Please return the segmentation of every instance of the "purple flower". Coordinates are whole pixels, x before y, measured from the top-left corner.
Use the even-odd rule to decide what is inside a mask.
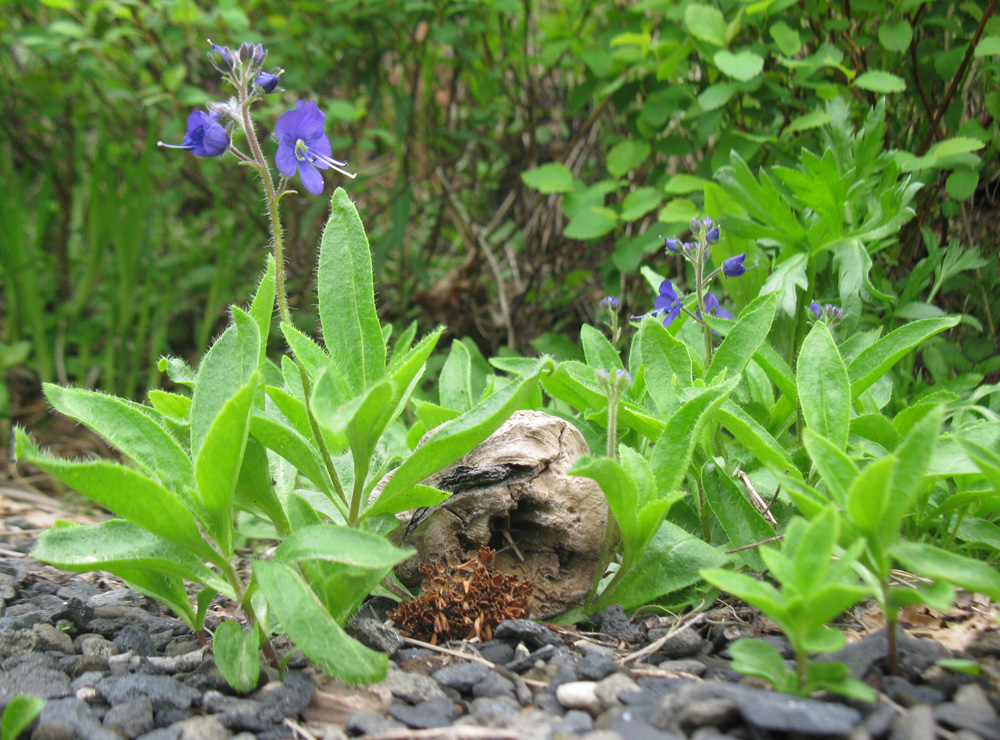
[[[679,316],[681,308],[681,300],[669,279],[664,279],[659,288],[659,294],[654,301],[654,310],[651,315],[655,316],[665,313],[666,315],[663,320],[664,327],[667,327]]]
[[[722,308],[717,298],[711,292],[707,292],[704,297],[704,304],[707,314],[729,320],[733,320],[732,315]]]
[[[816,302],[811,302],[809,308],[816,320],[825,320],[829,325],[843,320],[846,315],[843,309],[829,304],[825,304],[821,305]]]
[[[221,72],[233,72],[236,61],[236,57],[232,50],[226,47],[215,44],[209,40],[213,52],[218,55],[221,61],[211,57],[213,63]]]
[[[674,253],[680,253],[682,250],[682,244],[679,239],[673,238],[665,238],[664,240],[666,249]]]
[[[818,319],[822,310],[822,306],[816,302],[811,302],[809,307],[811,312],[813,313],[814,317]]]
[[[288,111],[281,115],[275,125],[275,134],[279,142],[275,160],[277,170],[290,179],[298,171],[304,187],[313,195],[317,195],[323,191],[323,177],[317,170],[331,168],[353,179],[356,175],[344,169],[347,163],[333,159],[330,142],[323,129],[326,115],[319,110],[315,102],[298,101],[295,110]]]
[[[273,93],[277,88],[280,76],[284,70],[280,69],[275,73],[263,71],[256,77],[255,84],[265,93]]]
[[[186,149],[196,156],[205,157],[211,157],[220,156],[229,148],[230,138],[224,127],[219,121],[219,114],[200,111],[194,111],[187,117],[187,131],[182,145],[172,145],[159,141],[157,146]]]
[[[617,297],[611,296],[607,296],[600,300],[600,306],[605,309],[616,313],[620,308],[620,301]]]
[[[745,252],[724,260],[722,268],[725,275],[729,277],[739,277],[747,271],[743,264],[746,257]]]
[[[707,243],[711,244],[717,242],[720,237],[720,230],[718,226],[709,229],[706,234],[706,239]]]

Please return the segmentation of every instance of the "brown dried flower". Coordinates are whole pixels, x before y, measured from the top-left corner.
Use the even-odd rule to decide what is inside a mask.
[[[439,559],[430,564],[422,563],[418,566],[425,577],[421,586],[423,594],[414,600],[403,603],[389,615],[397,624],[403,635],[435,644],[453,639],[492,639],[492,629],[504,620],[520,618],[526,614],[528,601],[532,595],[534,584],[517,576],[490,572],[496,552],[483,546],[477,553],[468,552],[463,563],[452,557],[446,562]]]

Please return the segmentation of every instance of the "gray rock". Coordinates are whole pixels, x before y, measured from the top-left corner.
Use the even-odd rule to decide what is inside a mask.
[[[85,602],[87,606],[95,609],[99,607],[111,606],[130,605],[142,606],[145,602],[145,597],[127,588],[122,588],[101,592],[96,594],[91,597]]]
[[[934,707],[933,713],[938,722],[956,730],[967,730],[976,734],[985,740],[1000,740],[1000,723],[995,712],[961,705],[953,702],[947,702]]]
[[[883,681],[883,689],[890,698],[905,707],[911,707],[922,704],[931,705],[936,705],[944,701],[945,697],[940,691],[931,687],[919,684],[915,685],[898,676],[884,676]]]
[[[638,628],[634,626],[620,605],[615,604],[608,607],[602,612],[591,616],[591,620],[597,624],[601,632],[615,639],[633,642],[639,639],[641,633]]]
[[[935,740],[936,734],[936,726],[934,720],[933,710],[927,705],[917,705],[907,709],[893,720],[889,736],[890,740]]]
[[[261,707],[259,715],[262,720],[274,724],[281,724],[285,717],[295,717],[311,702],[315,689],[315,684],[308,674],[301,671],[290,671],[280,684],[272,683],[265,686],[254,695],[255,699],[261,703]]]
[[[0,660],[29,653],[35,649],[39,638],[30,626],[26,628],[6,628],[0,627]]]
[[[560,646],[564,643],[559,635],[548,627],[533,621],[524,619],[515,619],[501,622],[494,631],[494,638],[507,641],[513,643],[522,642],[530,648],[537,649],[547,645]]]
[[[689,626],[672,635],[658,650],[656,654],[670,660],[688,658],[699,653],[707,642]],[[670,633],[670,629],[649,629],[648,638],[651,643]]]
[[[666,660],[656,664],[660,670],[689,674],[695,676],[703,676],[707,669],[706,665],[698,660],[691,658],[692,659]]]
[[[992,713],[996,715],[994,708],[983,689],[980,685],[970,683],[962,686],[957,689],[952,699],[954,703],[963,706]]]
[[[525,671],[533,667],[537,661],[546,661],[555,653],[556,647],[552,645],[547,645],[533,652],[515,659],[507,663],[504,667],[508,670],[518,673]]]
[[[404,645],[403,639],[395,629],[372,617],[357,614],[347,622],[344,628],[346,633],[371,649],[387,654],[391,657]]]
[[[45,651],[54,651],[69,655],[75,654],[76,650],[72,640],[66,632],[46,623],[40,623],[33,626],[31,630],[35,633],[37,640],[37,649]]]
[[[62,737],[68,727],[71,731],[68,737],[83,740],[122,740],[118,733],[102,726],[89,710],[87,704],[75,698],[47,700],[32,737],[44,740],[56,740]]]
[[[495,664],[501,665],[511,662],[515,657],[514,647],[505,641],[494,639],[483,643],[476,646],[481,657]]]
[[[18,629],[29,629],[34,625],[40,623],[51,623],[52,621],[48,614],[33,604],[17,604],[6,608],[4,617],[0,618],[0,632]]]
[[[614,660],[603,653],[593,650],[587,650],[584,654],[582,659],[577,666],[577,674],[581,680],[600,681],[615,672],[616,668]]]
[[[94,585],[78,579],[74,579],[59,587],[56,592],[56,596],[65,600],[75,599],[86,605],[90,598],[100,593],[100,590]]]
[[[443,690],[434,679],[425,675],[405,672],[391,665],[382,685],[389,689],[394,696],[412,704],[416,704],[431,699],[445,697]]]
[[[569,710],[562,718],[552,725],[551,731],[554,738],[563,735],[579,735],[590,732],[594,729],[594,723],[592,718],[588,713],[577,710]]]
[[[709,727],[728,729],[736,725],[740,717],[738,706],[733,699],[719,697],[721,698],[711,698],[692,702],[681,708],[675,717],[675,724],[687,734],[698,728]]]
[[[85,687],[96,687],[96,684],[105,677],[105,673],[98,671],[89,671],[80,675],[72,681],[71,686],[72,691],[76,692]]]
[[[423,701],[415,705],[411,705],[400,702],[393,702],[388,709],[389,715],[413,729],[428,729],[449,726],[460,714],[451,699],[444,697],[440,697]]]
[[[216,716],[223,725],[231,730],[240,731],[245,730],[257,733],[267,729],[270,725],[259,718],[261,703],[252,699],[242,699],[224,695],[216,691],[207,691],[202,698],[202,706],[203,710]]]
[[[595,692],[604,709],[622,705],[620,698],[622,694],[635,692],[641,689],[634,679],[623,673],[613,673],[596,683]]]
[[[406,725],[371,709],[350,714],[345,721],[344,728],[348,735],[353,736],[375,734],[395,730],[404,729]]]
[[[480,698],[473,701],[469,707],[469,714],[465,717],[458,719],[458,723],[499,728],[507,727],[510,723],[512,718],[520,714],[520,707],[515,700],[508,698]]]
[[[41,654],[28,654],[24,660],[6,670],[0,672],[0,705],[6,705],[14,697],[22,693],[30,693],[45,699],[56,699],[73,695],[69,675],[52,667],[52,660]]]
[[[147,657],[156,655],[156,649],[147,629],[138,625],[126,625],[114,638],[113,643],[121,653],[131,652],[138,656]]]
[[[850,644],[835,653],[818,656],[817,661],[840,661],[846,663],[851,669],[852,677],[863,681],[875,664],[886,662],[888,653],[888,630],[884,628],[867,636],[858,642]],[[938,660],[951,657],[951,651],[932,639],[924,638],[912,638],[897,626],[897,648],[901,675],[911,681],[917,681],[923,672]]]
[[[111,707],[104,716],[102,724],[106,727],[119,729],[124,735],[132,740],[155,729],[152,703],[149,697],[144,696],[129,702],[125,702]]]
[[[17,596],[18,592],[16,579],[12,576],[5,573],[0,573],[0,600],[7,602],[14,600]]]
[[[88,637],[81,641],[79,647],[81,655],[85,657],[95,657],[106,660],[111,656],[118,655],[120,651],[117,645],[101,636],[94,636]]]
[[[508,697],[516,700],[515,684],[507,678],[494,671],[489,671],[485,678],[477,683],[472,688],[472,695],[477,698],[487,698]]]
[[[450,665],[431,673],[432,678],[445,688],[452,688],[463,694],[469,694],[475,685],[487,677],[491,671],[489,667],[481,663],[463,661],[463,662]]]
[[[868,714],[864,719],[862,725],[868,732],[871,737],[875,738],[879,738],[883,737],[889,733],[892,723],[897,716],[896,711],[892,708],[881,703],[876,709]]]
[[[100,680],[95,688],[111,706],[132,701],[142,696],[148,696],[155,711],[168,708],[189,709],[195,701],[201,698],[201,693],[184,685],[171,676],[137,675],[117,677],[113,676]]]

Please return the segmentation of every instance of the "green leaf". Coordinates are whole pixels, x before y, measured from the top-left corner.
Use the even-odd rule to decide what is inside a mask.
[[[797,364],[797,386],[803,417],[807,426],[828,439],[841,450],[846,449],[850,426],[851,388],[847,370],[827,325],[823,322],[817,321],[803,342]]]
[[[254,576],[272,612],[298,648],[330,675],[351,684],[374,683],[383,680],[388,666],[387,655],[372,650],[348,636],[332,617],[298,572],[289,566],[277,562],[255,561]]]
[[[43,387],[46,398],[56,410],[84,424],[105,438],[131,459],[147,474],[157,477],[176,492],[193,485],[193,467],[185,451],[172,436],[151,417],[149,409],[126,400],[88,390],[65,388],[47,383]]]
[[[672,413],[679,405],[674,384],[675,377],[679,388],[691,387],[692,381],[692,361],[686,345],[671,335],[661,323],[653,318],[647,318],[640,326],[638,338],[641,348],[641,363],[645,373],[647,391],[654,402],[659,413],[665,417]]]
[[[787,470],[791,476],[801,475],[779,442],[761,425],[732,401],[726,400],[717,411],[718,421],[760,462],[777,470]]]
[[[19,736],[26,730],[42,711],[45,705],[44,699],[31,694],[19,694],[10,700],[3,712],[2,719],[2,730],[0,730],[0,740],[18,740]]]
[[[627,222],[637,221],[648,213],[659,207],[662,199],[659,191],[652,187],[640,187],[628,193],[622,203],[621,220]]]
[[[730,559],[722,552],[688,533],[673,523],[664,521],[660,526],[633,566],[618,583],[613,592],[605,592],[600,595],[595,608],[619,603],[627,611],[649,603],[662,596],[687,587],[700,581],[702,569],[722,566]]]
[[[223,621],[216,630],[213,642],[213,650],[216,666],[223,677],[232,688],[241,693],[247,693],[256,687],[260,674],[259,648],[256,627],[246,632],[234,621]]]
[[[620,356],[603,333],[589,324],[581,325],[580,338],[588,365],[596,370],[603,370],[613,375],[615,370],[625,370]]]
[[[525,185],[544,194],[559,193],[568,193],[574,191],[574,178],[572,172],[562,164],[557,162],[551,162],[521,173],[521,178]]]
[[[860,473],[858,468],[842,449],[812,429],[806,428],[803,437],[804,445],[826,487],[828,492],[841,511],[847,510],[849,490]]]
[[[288,520],[277,494],[271,475],[271,471],[266,449],[258,442],[251,438],[247,442],[234,496],[234,503],[237,507],[255,514],[272,522],[280,534],[287,535],[290,530]]]
[[[195,463],[195,478],[199,497],[204,505],[206,516],[206,527],[226,558],[230,558],[233,553],[233,498],[243,460],[250,427],[250,419],[260,375],[255,371],[248,383],[229,399],[216,417],[204,438]]]
[[[798,32],[790,27],[782,21],[778,21],[770,27],[769,32],[782,54],[787,57],[793,57],[797,55],[803,46]]]
[[[304,367],[311,378],[316,378],[333,364],[333,361],[324,349],[309,337],[290,324],[283,322],[280,327],[283,335],[297,361]],[[346,380],[341,379],[346,390]]]
[[[266,259],[266,265],[264,274],[258,284],[248,313],[256,323],[259,331],[260,347],[258,361],[262,365],[266,358],[267,343],[275,307],[276,286],[275,267],[273,255],[269,253]]]
[[[812,112],[804,114],[793,119],[785,129],[785,133],[794,133],[815,128],[829,124],[832,120],[830,114],[824,111],[812,111]]]
[[[233,323],[219,337],[206,354],[199,368],[197,384],[193,394],[191,412],[191,455],[196,457],[209,430],[222,409],[237,392],[247,384],[259,365],[260,335],[256,322],[247,314],[234,306],[233,311]]]
[[[923,319],[909,323],[889,333],[861,352],[848,366],[848,373],[850,378],[852,399],[856,399],[900,359],[930,337],[958,324],[961,317],[951,316],[947,317]]]
[[[894,22],[884,22],[879,25],[878,34],[879,40],[882,46],[889,51],[898,52],[902,52],[908,49],[913,38],[913,30],[908,21],[904,18]]]
[[[15,431],[17,458],[36,466],[96,503],[139,526],[172,542],[222,567],[228,567],[227,560],[219,555],[202,537],[195,519],[179,497],[155,481],[134,470],[112,462],[102,460],[82,463],[63,460],[39,450],[23,430],[19,428]]]
[[[791,547],[786,541],[785,554],[792,558],[792,582],[781,585],[806,599],[819,590],[827,576],[835,546],[838,540],[838,524],[837,513],[832,506],[827,506],[822,513],[811,520],[804,532],[803,541],[791,551]],[[827,620],[820,620],[821,624]]]
[[[520,408],[534,390],[541,373],[552,366],[551,360],[543,359],[538,361],[535,372],[507,385],[481,401],[466,413],[432,431],[423,444],[397,468],[376,502],[361,515],[366,517],[381,513],[393,513],[403,509],[397,509],[397,500],[410,488],[467,453],[492,434],[516,410]]]
[[[717,83],[709,86],[701,93],[698,96],[697,100],[700,107],[705,111],[713,111],[722,107],[731,99],[738,89],[733,83]]]
[[[152,406],[165,418],[176,423],[189,424],[190,420],[191,398],[186,396],[155,389],[148,391],[148,398]]]
[[[124,567],[118,567],[112,572],[124,581],[128,587],[140,594],[161,602],[174,612],[187,626],[194,630],[197,618],[191,605],[184,581],[180,578],[149,570],[135,569]]]
[[[683,223],[688,223],[690,220],[698,215],[698,208],[692,200],[685,198],[674,198],[667,203],[659,212],[657,217],[660,222],[668,224]]]
[[[707,42],[713,45],[722,47],[726,46],[728,29],[724,17],[718,9],[707,5],[691,4],[685,8],[684,23],[690,35],[699,40]]]
[[[322,234],[317,278],[319,311],[325,344],[330,354],[336,358],[352,391],[357,393],[385,374],[386,349],[375,303],[372,271],[373,265],[367,236],[356,208],[343,188],[337,188],[332,197],[330,215]]]
[[[742,674],[759,678],[769,682],[778,690],[788,693],[795,693],[795,677],[786,667],[781,653],[773,646],[760,640],[744,638],[731,643],[728,647],[732,660],[732,668]]]
[[[736,53],[723,49],[715,53],[713,60],[716,66],[726,75],[742,82],[746,82],[760,75],[763,68],[764,59],[757,54],[745,49]]]
[[[924,488],[923,480],[934,454],[944,415],[943,408],[936,407],[914,426],[894,452],[898,460],[891,474],[886,509],[882,516],[881,542],[883,546],[888,546],[899,537],[902,522],[922,493]]]
[[[202,560],[187,550],[125,520],[113,519],[99,524],[57,526],[40,534],[31,557],[64,570],[75,572],[102,570],[117,572],[123,568],[145,570],[168,575],[208,586],[232,598],[236,597],[227,581],[206,566]]]
[[[472,371],[471,356],[465,345],[460,340],[454,339],[449,354],[441,370],[438,382],[440,401],[442,407],[462,412],[469,410],[475,403],[472,387]]]
[[[681,195],[695,192],[700,193],[703,191],[704,187],[709,181],[703,178],[685,173],[679,173],[679,174],[671,176],[664,188],[664,192],[669,195]]]
[[[661,498],[672,498],[680,487],[687,472],[702,428],[739,382],[739,376],[735,376],[718,385],[706,389],[683,404],[667,422],[666,429],[655,445],[651,460],[651,465],[656,476]]]
[[[612,210],[602,206],[592,206],[580,210],[570,219],[563,232],[567,238],[581,240],[595,240],[611,232],[616,226],[618,222],[618,216]]]
[[[889,94],[898,92],[902,92],[906,90],[906,83],[904,79],[894,74],[883,71],[877,70],[863,73],[854,80],[854,84],[858,87],[862,89],[884,94]]]
[[[259,411],[253,414],[250,424],[250,434],[258,442],[292,464],[298,471],[329,496],[333,495],[334,488],[317,450],[295,430],[283,423]]]
[[[732,594],[763,611],[767,616],[777,620],[783,619],[785,611],[782,601],[781,595],[774,586],[743,574],[719,569],[706,569],[701,571],[702,578],[710,584],[724,591]]]
[[[622,537],[622,545],[627,563],[641,552],[644,536],[639,530],[639,521],[638,517],[640,506],[639,492],[636,483],[620,461],[605,457],[595,458],[585,455],[577,460],[569,470],[568,475],[585,477],[596,481],[603,491],[611,512],[617,521]]]
[[[651,146],[646,141],[627,139],[615,145],[608,153],[606,163],[609,173],[616,179],[622,177],[631,170],[641,165],[649,156],[651,152]]]
[[[871,541],[878,543],[880,526],[888,502],[890,477],[897,460],[893,455],[874,461],[864,468],[855,480],[848,493],[848,514],[855,527]]]
[[[942,580],[973,592],[985,594],[994,601],[1000,600],[1000,573],[988,563],[944,550],[928,544],[899,541],[890,548],[890,554],[903,564],[907,570],[920,577]]]
[[[759,296],[741,311],[735,324],[730,330],[714,355],[705,377],[707,382],[711,382],[723,372],[727,372],[727,377],[732,377],[742,372],[764,342],[769,332],[776,312],[777,297],[773,294]]]
[[[950,198],[957,201],[965,200],[971,197],[977,189],[979,182],[979,175],[978,171],[969,167],[960,167],[952,172],[948,177],[946,181],[946,190]]]
[[[413,554],[411,550],[398,549],[383,537],[351,527],[337,525],[319,524],[298,530],[283,541],[276,551],[274,561],[290,564],[306,560],[320,560],[349,566],[386,572]]]
[[[974,58],[980,58],[1000,55],[1000,36],[983,36],[975,47],[974,54]]]
[[[713,463],[707,463],[703,471],[702,478],[707,499],[713,513],[719,521],[729,539],[731,547],[743,547],[774,537],[775,531],[754,507],[734,481],[726,475]],[[751,548],[735,555],[757,571],[762,572],[766,569],[756,548]]]

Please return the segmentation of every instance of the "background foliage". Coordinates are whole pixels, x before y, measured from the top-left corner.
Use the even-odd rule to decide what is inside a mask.
[[[859,128],[879,98],[889,100],[882,144],[888,154],[850,183],[865,190],[908,181],[913,212],[898,235],[864,240],[874,260],[872,284],[887,300],[856,294],[852,321],[878,325],[937,314],[931,303],[969,316],[961,328],[930,343],[920,361],[934,380],[996,373],[997,224],[995,204],[1000,28],[993,2],[801,2],[541,0],[203,3],[173,0],[106,2],[47,0],[39,4],[0,3],[0,39],[11,52],[0,59],[6,113],[0,122],[1,367],[22,365],[41,378],[130,394],[162,382],[154,361],[166,352],[194,358],[221,328],[226,305],[249,292],[264,252],[262,211],[248,172],[226,163],[168,156],[154,142],[180,140],[187,111],[226,94],[205,58],[207,36],[220,43],[261,40],[287,70],[281,81],[288,92],[269,101],[276,114],[295,97],[316,98],[333,121],[334,148],[361,176],[350,187],[370,231],[383,320],[446,324],[455,337],[469,337],[488,355],[502,346],[578,357],[568,342],[605,290],[620,295],[631,314],[645,311],[650,294],[635,270],[650,261],[662,272],[684,270],[679,260],[666,265],[660,236],[680,235],[695,213],[714,215],[728,228],[736,214],[713,179],[736,152],[753,174],[799,165],[804,147],[819,155],[831,148],[822,126],[839,116],[847,129]],[[292,296],[307,324],[315,322],[312,263],[325,203],[300,197],[286,204]],[[755,297],[765,278],[792,254],[732,238],[725,243],[730,254],[744,249],[761,266],[729,289],[737,309]],[[830,252],[811,259],[816,295],[839,292]],[[0,417],[8,414],[5,389],[0,395]],[[806,222],[817,204],[801,202]],[[853,163],[838,162],[845,182]],[[783,195],[795,186],[778,178]]]

